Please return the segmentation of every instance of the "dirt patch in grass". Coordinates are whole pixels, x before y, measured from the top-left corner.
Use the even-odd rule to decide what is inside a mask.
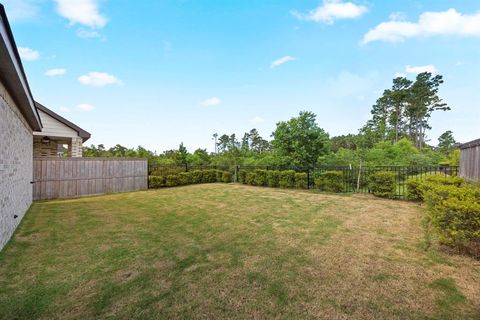
[[[90,319],[103,318],[140,319],[150,318],[235,319],[254,318],[353,319],[397,319],[439,318],[478,319],[480,314],[480,263],[470,258],[431,249],[424,251],[424,234],[421,226],[422,208],[415,204],[399,201],[384,200],[362,195],[341,196],[293,190],[261,188],[232,184],[211,184],[70,200],[35,203],[17,231],[15,238],[0,255],[0,319],[23,318],[41,318]]]

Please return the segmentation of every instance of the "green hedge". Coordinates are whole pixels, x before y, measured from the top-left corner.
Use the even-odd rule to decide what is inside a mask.
[[[319,174],[315,179],[315,185],[319,190],[329,192],[339,193],[345,191],[343,171],[326,171]]]
[[[245,184],[256,186],[280,187],[283,188],[295,188],[308,189],[308,177],[306,173],[297,173],[293,170],[287,170],[283,171],[275,170],[262,170],[258,169],[250,171],[241,170],[239,173],[239,177],[241,182]]]
[[[308,189],[308,177],[307,173],[299,172],[301,173],[295,173],[295,187],[299,189]]]
[[[428,189],[424,194],[425,201],[427,208],[427,221],[438,236],[440,242],[445,244],[468,248],[469,244],[476,243],[473,247],[477,250],[475,254],[480,255],[479,249],[480,247],[480,187],[465,185],[458,186],[454,184],[447,185],[443,184],[431,184]]]
[[[396,182],[395,184],[396,173],[389,171],[379,171],[372,174],[368,177],[368,186],[370,190],[375,196],[387,198],[394,198],[396,191]]]
[[[180,186],[184,185],[206,183],[223,182],[227,183],[232,181],[232,173],[219,170],[192,170],[194,171],[184,172],[160,176],[149,176],[149,188],[156,189],[154,188],[171,187]]]
[[[406,182],[407,189],[406,193],[406,197],[408,200],[419,201],[424,201],[424,195],[432,186],[439,185],[449,185],[458,187],[462,186],[466,182],[461,177],[436,174],[437,175],[428,175],[423,177],[419,177],[411,178]]]
[[[287,170],[283,171],[280,171],[279,176],[279,186],[282,188],[294,188],[295,186],[295,173],[297,173],[293,170]]]
[[[267,183],[268,187],[273,187],[278,188],[280,185],[280,171],[270,170],[267,173]]]

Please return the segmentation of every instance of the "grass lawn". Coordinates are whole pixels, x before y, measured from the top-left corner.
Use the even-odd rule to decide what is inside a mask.
[[[383,200],[364,195],[338,196],[301,191],[261,188],[229,184],[211,184],[57,201],[35,202],[26,216],[13,239],[0,254],[0,319],[78,319],[111,318],[116,319],[175,318],[224,319],[228,318],[385,319],[480,319],[480,263],[468,257],[449,255],[432,249],[425,251],[421,224],[422,210],[418,205],[400,201]]]

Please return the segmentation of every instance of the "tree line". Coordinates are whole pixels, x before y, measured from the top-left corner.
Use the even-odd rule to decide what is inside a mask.
[[[402,76],[393,79],[392,87],[383,92],[371,109],[371,118],[357,133],[330,137],[328,133],[318,125],[315,113],[303,110],[299,115],[288,120],[278,122],[270,140],[261,136],[255,127],[242,135],[240,140],[235,133],[213,134],[215,142],[215,152],[210,153],[205,149],[200,148],[190,153],[181,142],[177,149],[156,153],[139,146],[135,149],[119,145],[106,149],[103,145],[84,147],[84,157],[138,157],[147,158],[150,163],[186,165],[241,165],[264,166],[307,166],[320,165],[325,166],[362,165],[417,165],[458,164],[459,152],[452,132],[448,130],[439,137],[438,146],[430,146],[427,134],[430,129],[430,118],[435,111],[450,111],[450,107],[439,97],[439,90],[444,77],[425,72],[418,74],[414,82]]]

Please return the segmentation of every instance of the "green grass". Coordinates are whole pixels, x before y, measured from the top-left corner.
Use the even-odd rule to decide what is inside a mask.
[[[296,318],[430,319],[445,318],[478,319],[480,302],[480,268],[477,262],[466,257],[419,249],[423,236],[420,222],[422,213],[418,205],[400,201],[384,200],[362,195],[340,196],[301,191],[251,187],[240,185],[211,184],[59,201],[35,202],[25,217],[12,240],[0,254],[0,319],[195,319]]]

